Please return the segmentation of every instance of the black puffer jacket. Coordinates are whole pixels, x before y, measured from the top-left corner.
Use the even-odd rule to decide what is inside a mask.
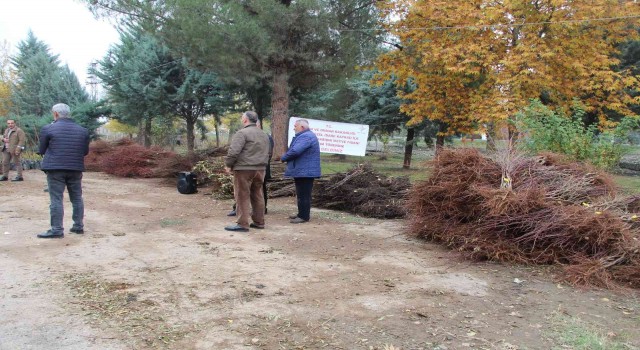
[[[42,171],[54,170],[85,171],[84,158],[89,152],[89,134],[87,129],[77,124],[72,120],[67,118],[60,118],[55,122],[48,125],[43,128],[40,135],[39,154],[44,155],[42,166]]]

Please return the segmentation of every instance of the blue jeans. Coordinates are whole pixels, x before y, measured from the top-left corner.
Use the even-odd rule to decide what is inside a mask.
[[[306,221],[310,220],[311,201],[313,186],[314,178],[294,178],[294,181],[296,190],[298,213],[298,217]]]
[[[64,234],[63,221],[64,213],[63,198],[63,194],[66,186],[73,210],[72,216],[74,229],[82,230],[84,227],[83,223],[84,213],[84,207],[82,195],[82,181],[83,173],[79,171],[53,170],[46,171],[47,176],[47,180],[50,198],[50,212],[51,232],[55,234]]]

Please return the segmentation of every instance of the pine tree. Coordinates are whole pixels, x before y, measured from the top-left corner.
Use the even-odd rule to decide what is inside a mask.
[[[77,104],[88,101],[88,96],[75,75],[67,66],[61,66],[57,55],[51,54],[48,45],[35,37],[33,33],[29,32],[26,40],[22,41],[18,44],[18,54],[11,59],[16,78],[12,81],[12,112],[17,115],[49,116],[51,107],[57,103],[67,103],[72,109]]]
[[[157,28],[170,47],[187,58],[189,64],[218,72],[226,80],[232,80],[239,84],[261,90],[261,82],[268,81],[271,93],[272,130],[275,144],[274,153],[276,157],[285,152],[291,90],[319,85],[333,74],[341,74],[347,67],[352,70],[353,63],[360,59],[361,48],[365,43],[375,41],[375,35],[361,31],[342,31],[352,23],[356,26],[366,22],[365,18],[374,18],[375,8],[372,1],[352,0],[341,1],[327,0],[249,0],[245,1],[227,0],[183,0],[144,2],[129,0],[93,0],[88,4],[96,11],[107,9],[110,14],[128,14],[125,20],[136,21],[142,18],[156,22],[150,28]]]
[[[115,117],[121,121],[131,125],[141,125],[141,133],[144,137],[143,144],[151,146],[151,121],[155,118],[161,118],[170,124],[175,116],[184,120],[186,124],[188,151],[193,152],[195,143],[195,128],[199,120],[206,115],[211,114],[218,116],[225,110],[233,100],[233,92],[220,82],[216,74],[209,72],[205,73],[188,67],[184,59],[176,59],[160,41],[137,25],[121,35],[121,43],[115,46],[99,64],[99,68],[96,74],[106,85],[108,93],[108,99],[111,103]]]

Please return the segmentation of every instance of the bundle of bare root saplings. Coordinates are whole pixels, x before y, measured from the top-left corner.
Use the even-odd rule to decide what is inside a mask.
[[[408,196],[407,207],[411,234],[438,242],[462,252],[469,258],[527,264],[560,264],[563,269],[561,279],[573,284],[613,287],[622,285],[640,289],[640,225],[639,221],[640,195],[617,199],[612,179],[606,174],[584,165],[564,160],[560,155],[545,154],[538,157],[526,157],[513,153],[500,156],[487,157],[472,149],[444,150],[433,161],[433,175],[426,181],[415,184]]]
[[[128,139],[122,139],[114,142],[96,141],[91,143],[89,153],[85,159],[85,164],[88,171],[100,171],[117,176],[128,177],[160,177],[175,178],[180,171],[189,171],[193,164],[194,160],[189,157],[179,155],[162,149],[157,147],[146,148]]]
[[[367,217],[380,218],[403,218],[406,214],[404,206],[406,193],[411,186],[409,179],[404,177],[395,178],[387,177],[376,172],[370,164],[363,164],[355,167],[348,172],[334,175],[327,180],[319,181],[314,185],[313,204],[316,207],[344,211]]]

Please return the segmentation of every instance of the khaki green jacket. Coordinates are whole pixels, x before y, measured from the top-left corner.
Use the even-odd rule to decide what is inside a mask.
[[[233,135],[227,155],[224,159],[225,165],[233,170],[265,170],[269,160],[270,143],[268,135],[254,124],[250,124],[238,131]]]
[[[10,139],[9,140],[8,144],[3,144],[2,151],[13,153],[15,153],[16,147],[21,147],[19,148],[24,149],[26,138],[25,134],[23,130],[16,126],[14,129],[7,128],[4,133],[2,141],[6,138]]]

